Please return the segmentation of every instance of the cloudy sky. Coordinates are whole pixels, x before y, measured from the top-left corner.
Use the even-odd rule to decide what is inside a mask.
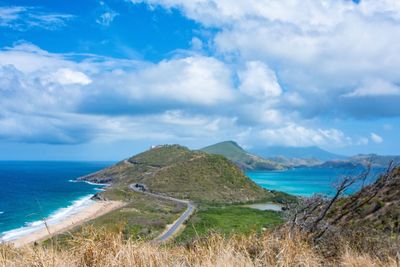
[[[24,1],[0,1],[0,159],[115,160],[134,154],[154,144],[179,143],[194,148],[225,140],[235,140],[247,148],[273,145],[296,146],[317,146],[346,155],[360,153],[400,154],[400,0],[251,0],[243,1],[221,0],[146,0]]]

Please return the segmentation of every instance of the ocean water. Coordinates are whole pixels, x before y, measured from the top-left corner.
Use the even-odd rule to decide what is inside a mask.
[[[262,187],[271,190],[276,190],[299,196],[310,196],[317,193],[324,194],[331,197],[335,192],[334,187],[344,176],[353,175],[351,176],[358,175],[364,170],[358,169],[350,169],[322,168],[296,168],[283,171],[266,171],[246,172],[247,176],[251,178],[256,183]],[[370,171],[371,173],[367,179],[365,185],[374,182],[380,173],[384,172],[386,170],[377,168]],[[360,189],[363,183],[358,182],[345,193],[350,194]]]
[[[73,182],[73,180],[79,177],[99,170],[113,164],[109,162],[34,162],[12,161],[0,161],[0,240],[5,241],[11,240],[18,236],[31,232],[38,228],[43,227],[43,219],[47,217],[46,221],[51,224],[67,216],[77,212],[91,203],[90,197],[95,193],[101,190],[101,186],[78,182]]]

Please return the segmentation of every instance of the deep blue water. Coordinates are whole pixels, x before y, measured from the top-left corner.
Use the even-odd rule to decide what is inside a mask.
[[[29,223],[35,222],[54,214],[62,208],[69,207],[82,197],[91,195],[98,191],[99,186],[83,183],[69,182],[73,179],[99,170],[111,164],[107,162],[33,162],[11,161],[0,161],[0,233],[13,229],[25,226]]]
[[[300,196],[310,196],[314,194],[319,193],[330,196],[335,193],[334,186],[343,176],[352,175],[358,175],[364,170],[356,169],[349,170],[348,169],[322,168],[298,168],[282,171],[268,171],[246,172],[247,175],[255,182],[264,188],[271,190],[276,190]],[[371,174],[368,178],[366,184],[370,183],[376,180],[378,174],[384,172],[384,169],[376,169],[371,170]],[[360,189],[362,184],[359,182],[346,192],[350,194]]]

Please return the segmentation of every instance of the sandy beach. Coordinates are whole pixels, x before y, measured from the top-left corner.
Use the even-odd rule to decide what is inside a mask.
[[[11,241],[16,247],[20,247],[37,241],[43,240],[47,238],[51,235],[55,235],[64,232],[84,223],[107,213],[113,210],[123,207],[125,204],[124,202],[116,201],[94,201],[91,205],[86,207],[77,213],[65,218],[61,221],[57,223],[49,225],[47,230],[46,228],[40,229],[36,231]]]

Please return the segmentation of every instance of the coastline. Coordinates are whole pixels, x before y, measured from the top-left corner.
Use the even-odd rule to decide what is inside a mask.
[[[54,220],[48,217],[47,228],[43,221],[33,223],[33,225],[9,231],[5,233],[3,242],[14,244],[15,247],[20,247],[35,242],[40,241],[69,230],[86,222],[96,218],[114,210],[123,207],[126,203],[118,201],[96,201],[89,199],[83,199],[86,205],[81,206],[69,213],[64,214],[61,217]]]

